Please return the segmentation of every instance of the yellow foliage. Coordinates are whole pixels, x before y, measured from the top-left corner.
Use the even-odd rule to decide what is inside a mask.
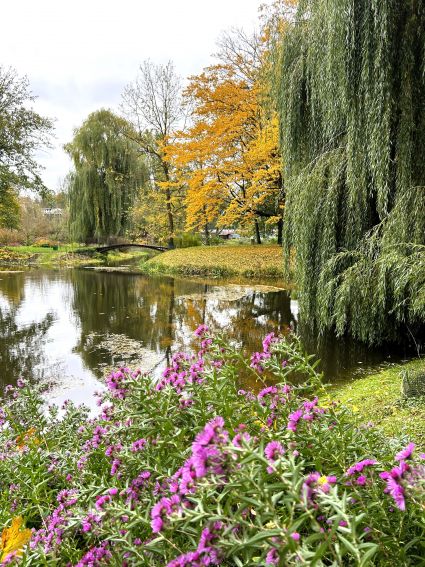
[[[207,222],[216,221],[218,227],[235,224],[247,224],[257,216],[278,218],[282,215],[283,185],[278,144],[278,123],[276,115],[264,103],[266,86],[262,73],[242,77],[236,62],[224,63],[208,67],[199,75],[192,77],[184,96],[193,103],[192,125],[190,129],[179,134],[176,141],[167,147],[167,159],[177,167],[178,180],[187,186],[187,224],[189,228],[202,228]]]
[[[21,516],[13,518],[11,526],[3,529],[0,544],[0,550],[1,556],[0,561],[2,562],[12,554],[20,557],[22,554],[24,546],[30,541],[32,533],[30,529],[22,529],[23,520]]]

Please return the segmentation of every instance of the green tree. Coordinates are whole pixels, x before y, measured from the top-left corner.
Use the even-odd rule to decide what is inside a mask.
[[[73,160],[75,171],[69,176],[70,227],[72,236],[78,240],[87,241],[93,240],[104,241],[123,234],[129,222],[129,212],[144,175],[144,166],[138,154],[136,145],[128,138],[129,123],[108,110],[102,109],[91,114],[80,128],[76,130],[73,141],[64,147]]]
[[[20,210],[18,197],[15,191],[9,187],[5,187],[0,190],[0,228],[17,229],[20,223]]]
[[[0,194],[11,187],[41,190],[46,190],[40,176],[41,168],[34,158],[34,153],[41,147],[47,144],[53,127],[52,121],[36,113],[30,106],[35,98],[30,92],[28,79],[24,77],[19,77],[14,69],[8,69],[0,66]]]
[[[425,143],[425,4],[418,0],[393,1],[365,0],[301,0],[291,26],[283,38],[279,74],[281,131],[286,170],[287,194],[285,223],[287,258],[295,250],[296,275],[300,293],[302,317],[320,331],[335,328],[338,334],[348,333],[368,343],[397,340],[425,322],[425,162],[423,158]]]

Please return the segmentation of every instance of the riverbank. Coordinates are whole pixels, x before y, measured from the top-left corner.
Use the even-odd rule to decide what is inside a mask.
[[[0,247],[0,266],[9,267],[33,267],[54,268],[58,267],[65,268],[91,266],[89,267],[103,266],[111,264],[125,264],[129,262],[136,262],[135,267],[139,261],[145,261],[149,254],[148,252],[132,251],[123,252],[116,250],[103,254],[98,253],[89,247],[83,247],[73,244],[59,246],[57,250],[52,248],[32,246]]]
[[[423,369],[425,374],[425,359],[417,359],[406,363],[391,365],[379,371],[340,385],[330,386],[329,391],[332,400],[337,400],[351,408],[354,416],[359,423],[370,422],[379,427],[389,436],[396,436],[405,435],[422,447],[425,448],[425,397],[409,398],[404,398],[402,394],[402,372]]]
[[[283,263],[282,248],[277,245],[221,245],[219,246],[203,246],[171,250],[151,258],[140,266],[144,273],[160,273],[170,275],[221,277],[233,276],[250,277],[283,278]]]

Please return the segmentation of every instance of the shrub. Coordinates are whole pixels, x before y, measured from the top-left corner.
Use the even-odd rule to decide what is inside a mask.
[[[14,245],[19,245],[24,243],[25,237],[21,231],[14,229],[0,228],[0,245],[7,245],[5,246]]]
[[[33,246],[38,247],[48,248],[52,247],[57,246],[57,242],[55,241],[53,241],[47,238],[39,238],[34,241]]]
[[[201,236],[196,233],[182,233],[174,236],[174,244],[176,248],[186,248],[196,246],[200,246],[202,243]]]
[[[149,566],[248,565],[413,565],[424,556],[423,508],[425,501],[425,455],[418,455],[413,443],[404,448],[400,440],[386,440],[379,431],[370,426],[354,427],[349,410],[334,403],[323,403],[314,393],[324,391],[312,359],[301,352],[297,339],[278,339],[272,333],[265,338],[262,349],[248,360],[222,339],[212,339],[203,325],[196,332],[201,342],[198,355],[176,354],[156,385],[149,376],[124,368],[107,377],[106,391],[99,394],[99,414],[90,420],[88,410],[65,402],[62,412],[53,405],[46,408],[32,386],[19,381],[16,388],[8,387],[1,414],[0,515],[4,527],[23,518],[27,528],[33,529],[29,545],[23,548],[28,533],[14,529],[20,538],[10,553],[22,554],[21,565],[145,565]],[[257,393],[239,387],[239,376],[249,373],[255,380],[269,383]]]

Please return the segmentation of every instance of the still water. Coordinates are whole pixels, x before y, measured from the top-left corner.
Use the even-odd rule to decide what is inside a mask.
[[[0,272],[0,384],[13,383],[21,376],[44,382],[49,389],[51,399],[59,403],[68,397],[77,402],[89,402],[106,372],[123,364],[159,373],[174,351],[195,349],[193,331],[200,323],[206,323],[214,330],[224,331],[245,352],[250,353],[260,348],[263,336],[271,331],[284,332],[290,327],[304,335],[299,326],[297,302],[290,299],[290,293],[274,284],[270,286],[251,284],[247,286],[213,282],[209,283],[180,279],[74,269],[59,271]],[[318,350],[325,376],[330,380],[346,379],[364,368],[390,359],[390,352],[383,350],[372,350],[353,342],[330,340],[318,345],[304,333],[305,347],[312,352]]]

